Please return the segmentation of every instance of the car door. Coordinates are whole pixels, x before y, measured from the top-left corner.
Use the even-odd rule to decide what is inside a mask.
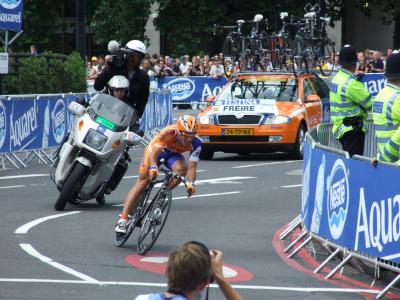
[[[321,122],[325,123],[329,123],[330,121],[330,112],[329,93],[329,89],[328,85],[324,82],[324,80],[318,77],[313,77],[309,79],[312,85],[313,85],[314,89],[319,96],[321,100],[322,110],[322,114],[321,118],[322,118]]]
[[[321,109],[321,101],[313,101],[307,102],[306,100],[307,96],[312,95],[317,95],[317,94],[310,82],[308,78],[304,78],[303,81],[303,100],[304,106],[306,110],[306,114],[308,119],[308,123],[310,128],[314,127],[320,123],[321,121],[322,110]]]

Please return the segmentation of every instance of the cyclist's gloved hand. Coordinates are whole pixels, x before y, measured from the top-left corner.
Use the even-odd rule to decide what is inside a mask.
[[[186,188],[187,193],[189,197],[193,195],[194,193],[195,195],[196,189],[193,183],[187,183]]]
[[[150,166],[149,171],[148,169],[148,174],[151,180],[154,180],[157,176],[159,172],[158,168],[155,164],[154,166]]]

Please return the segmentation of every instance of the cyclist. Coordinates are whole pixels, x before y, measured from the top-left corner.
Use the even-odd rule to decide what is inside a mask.
[[[179,118],[176,124],[168,126],[155,136],[146,148],[139,169],[139,178],[128,193],[125,199],[124,207],[115,228],[115,232],[120,233],[126,233],[128,217],[131,212],[136,205],[139,197],[145,190],[148,185],[158,174],[158,166],[161,159],[164,159],[167,167],[171,169],[180,176],[187,175],[188,179],[186,190],[189,196],[193,195],[196,190],[194,183],[196,176],[196,170],[201,148],[201,142],[200,138],[196,136],[197,128],[197,123],[194,117],[188,115],[184,115]],[[169,185],[171,190],[179,184],[179,180],[175,180]],[[188,152],[191,151],[187,163],[182,153]]]

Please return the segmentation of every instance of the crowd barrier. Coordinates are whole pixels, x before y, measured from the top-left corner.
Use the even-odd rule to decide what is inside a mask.
[[[38,158],[41,163],[49,164],[53,161],[51,154],[47,150],[56,149],[60,146],[73,124],[73,116],[69,113],[68,108],[69,104],[80,96],[84,96],[88,102],[94,94],[71,93],[67,94],[23,95],[0,97],[0,168],[6,169],[9,163],[15,168],[24,167],[34,158]],[[151,135],[153,130],[158,128],[162,128],[172,123],[172,108],[171,95],[168,90],[151,89],[148,102],[141,121],[140,127],[145,133]]]
[[[368,261],[375,269],[375,274],[379,274],[379,268],[384,268],[394,272],[398,275],[378,294],[377,299],[383,297],[394,284],[400,280],[400,196],[396,183],[400,176],[399,167],[393,164],[379,163],[376,168],[371,165],[371,158],[376,155],[376,139],[372,121],[369,121],[369,130],[366,137],[364,155],[349,157],[348,153],[343,151],[331,132],[332,124],[321,124],[307,133],[304,148],[301,214],[292,221],[279,238],[283,239],[298,226],[302,226],[302,233],[285,250],[292,257],[303,247],[315,239],[335,249],[332,253],[314,272],[319,273],[326,264],[341,253],[343,258],[340,264],[335,267],[325,278],[329,279],[352,258]]]

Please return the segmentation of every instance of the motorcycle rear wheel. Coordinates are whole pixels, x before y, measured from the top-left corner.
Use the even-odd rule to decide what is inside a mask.
[[[56,211],[63,211],[67,203],[75,201],[78,194],[81,186],[84,181],[83,179],[88,171],[88,167],[78,162],[76,164],[64,183],[62,189],[60,190],[60,194],[54,206]]]

